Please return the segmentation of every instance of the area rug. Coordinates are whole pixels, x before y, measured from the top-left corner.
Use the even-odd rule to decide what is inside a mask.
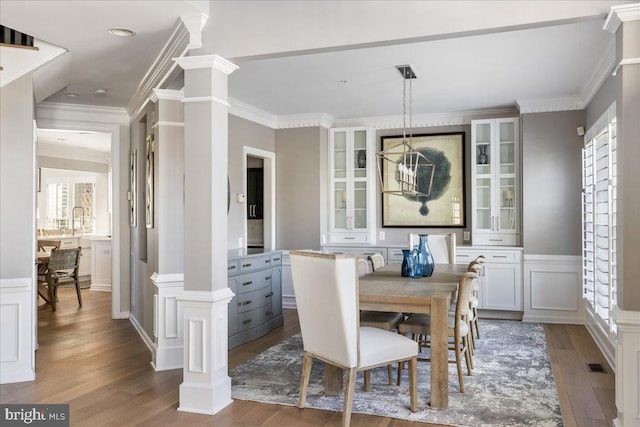
[[[428,405],[430,391],[428,362],[418,362],[418,412],[410,412],[407,370],[403,370],[402,386],[387,385],[387,371],[385,367],[372,370],[372,387],[370,392],[363,392],[363,373],[358,374],[352,412],[409,420],[464,427],[483,426],[562,426],[562,418],[542,325],[515,321],[480,320],[481,339],[476,341],[473,376],[467,376],[463,361],[465,393],[460,393],[455,364],[449,364],[449,407],[445,409],[432,409]],[[299,394],[299,383],[303,349],[301,335],[296,335],[262,353],[231,371],[232,398],[285,405],[297,405]],[[323,378],[323,364],[314,359],[306,406],[323,410],[342,411],[342,396],[328,397],[324,395]]]

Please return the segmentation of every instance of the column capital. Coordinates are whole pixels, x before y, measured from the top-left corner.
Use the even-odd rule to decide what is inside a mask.
[[[640,2],[631,4],[612,6],[604,24],[603,29],[615,34],[622,23],[629,21],[640,20]]]
[[[173,90],[154,88],[150,96],[150,101],[156,103],[159,99],[163,100],[167,100],[182,101],[184,97],[184,92],[180,90]]]
[[[185,70],[204,68],[213,68],[222,72],[227,75],[231,74],[234,71],[239,68],[237,65],[216,54],[212,54],[208,55],[189,56],[176,58],[173,59]]]

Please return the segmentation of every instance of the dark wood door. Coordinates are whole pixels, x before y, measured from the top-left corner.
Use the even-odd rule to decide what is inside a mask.
[[[263,219],[264,191],[263,186],[264,179],[263,168],[247,168],[247,219]]]

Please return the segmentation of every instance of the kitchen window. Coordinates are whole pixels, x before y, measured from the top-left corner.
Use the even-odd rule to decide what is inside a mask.
[[[87,178],[83,179],[75,179],[69,182],[51,182],[47,184],[46,221],[46,228],[50,230],[58,230],[64,233],[79,234],[93,234],[95,225],[94,205],[95,183],[92,178]]]

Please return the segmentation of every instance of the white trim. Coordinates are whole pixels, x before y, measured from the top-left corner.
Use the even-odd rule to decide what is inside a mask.
[[[635,311],[623,310],[616,306],[609,312],[615,321],[619,329],[623,329],[626,331],[636,333],[640,333],[640,311]]]
[[[264,230],[264,236],[263,244],[265,250],[276,250],[277,246],[276,241],[276,153],[247,146],[243,146],[242,170],[243,174],[242,183],[243,193],[247,195],[247,155],[264,159],[264,185],[265,189],[264,200],[265,202],[263,214]],[[248,221],[245,214],[243,216],[243,222],[244,230],[243,241],[246,248],[248,241]]]
[[[602,329],[602,324],[596,319],[596,315],[592,312],[591,308],[587,306],[585,309],[585,326],[594,340],[611,368],[614,372],[617,370],[615,354],[615,344],[611,339],[606,331]]]
[[[82,105],[59,103],[43,102],[37,105],[37,116],[36,120],[40,129],[47,129],[51,127],[43,126],[43,122],[86,122],[113,125],[129,125],[130,121],[129,115],[124,108],[95,106],[91,105]],[[55,127],[57,129],[63,129],[65,128]]]
[[[180,127],[184,127],[184,123],[183,122],[163,121],[156,121],[152,126],[153,130],[161,126]]]
[[[181,16],[180,18],[185,26],[189,30],[190,39],[188,47],[190,49],[197,49],[202,47],[202,40],[201,33],[204,26],[208,18],[207,14],[202,13],[186,16]]]
[[[562,264],[571,263],[581,263],[581,259],[582,259],[580,255],[548,255],[530,254],[523,255],[523,262],[542,262],[550,264],[555,263],[564,263]]]
[[[178,302],[191,303],[229,303],[235,295],[230,288],[227,287],[212,291],[201,291],[185,290],[178,298]]]
[[[255,107],[232,98],[228,98],[230,106],[229,114],[233,115],[258,124],[268,127],[275,130],[277,126],[277,116],[274,115]]]
[[[183,287],[184,279],[184,273],[166,274],[162,274],[154,272],[150,278],[154,285],[159,288],[164,287]]]
[[[231,107],[230,106],[229,102],[223,99],[213,96],[200,96],[198,97],[186,97],[182,99],[183,104],[184,103],[201,102],[215,102],[223,105],[227,107]]]
[[[622,427],[634,427],[640,425],[640,311],[623,310],[616,306],[610,312],[617,326],[617,341],[615,358],[617,371],[622,374],[615,376],[616,383],[615,394],[616,398],[615,402],[618,412],[614,425]]]
[[[541,99],[519,100],[515,100],[519,107],[520,114],[549,112],[564,111],[581,110],[585,108],[585,103],[579,96],[571,96],[569,97],[565,97]]]
[[[620,68],[625,65],[636,65],[640,64],[640,57],[635,57],[633,58],[628,58],[621,60],[619,64],[616,66],[612,73],[612,76],[616,76]]]
[[[160,99],[164,100],[168,100],[181,101],[184,97],[184,91],[180,90],[174,90],[154,88],[150,96],[150,100],[155,103]]]
[[[614,67],[616,58],[615,40],[612,37],[599,62],[595,68],[590,78],[580,92],[580,97],[585,107],[589,104],[597,92],[607,79]]]
[[[276,122],[276,129],[284,129],[308,127],[323,127],[328,129],[336,125],[336,119],[330,115],[325,113],[313,113],[309,114],[298,114],[282,116],[278,116]]]
[[[161,86],[177,67],[174,57],[179,57],[185,55],[188,50],[189,36],[189,31],[181,20],[179,20],[172,34],[139,84],[134,95],[126,109],[133,118],[137,117],[149,101],[153,89]]]
[[[179,273],[173,274],[161,274],[154,272],[150,279],[156,288],[153,301],[154,301],[153,330],[154,338],[152,350],[152,360],[151,364],[155,371],[178,369],[183,368],[183,355],[184,351],[183,328],[184,319],[182,308],[178,302],[178,298],[184,290],[184,274]]]
[[[622,22],[640,20],[640,3],[634,3],[630,4],[612,6],[603,26],[603,29],[615,34]]]
[[[146,332],[139,322],[135,317],[136,316],[129,316],[129,319],[132,324],[138,333],[150,352],[153,352],[153,341]]]
[[[215,54],[209,55],[200,55],[174,58],[174,60],[182,69],[187,70],[203,68],[213,68],[222,72],[228,75],[239,68],[237,65],[220,56]]]
[[[35,364],[36,322],[35,317],[36,303],[35,287],[31,276],[22,278],[0,279],[0,317],[3,321],[0,337],[0,344],[4,358],[0,360],[0,384],[35,380]]]

